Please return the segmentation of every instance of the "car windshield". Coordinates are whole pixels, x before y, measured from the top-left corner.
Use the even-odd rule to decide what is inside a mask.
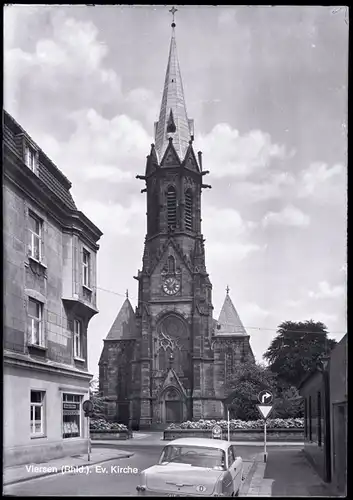
[[[159,463],[164,464],[172,462],[177,463],[188,464],[192,466],[217,469],[218,470],[225,470],[225,454],[223,450],[215,448],[195,446],[190,445],[188,446],[182,445],[184,446],[167,445],[163,451]]]

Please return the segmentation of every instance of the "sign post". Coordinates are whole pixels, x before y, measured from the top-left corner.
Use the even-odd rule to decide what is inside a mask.
[[[267,419],[271,411],[273,406],[271,404],[273,400],[273,394],[266,390],[259,392],[258,399],[261,404],[257,405],[257,407],[261,415],[264,420],[264,462],[267,463]]]
[[[212,431],[212,438],[215,439],[222,439],[222,428],[217,424],[213,426]]]
[[[230,411],[228,406],[227,413],[227,417],[228,421],[227,423],[228,437],[228,441],[230,441]]]
[[[88,461],[90,461],[91,448],[90,437],[90,417],[92,416],[93,410],[93,404],[91,400],[85,400],[83,403],[83,408],[85,415],[87,423],[87,447]]]

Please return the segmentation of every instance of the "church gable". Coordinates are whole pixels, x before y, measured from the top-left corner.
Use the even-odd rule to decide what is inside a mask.
[[[171,139],[170,139],[164,155],[161,161],[161,167],[171,167],[180,166],[180,160],[178,155],[174,147]]]
[[[151,275],[156,274],[160,274],[164,272],[169,273],[176,273],[181,272],[184,267],[192,275],[192,271],[187,261],[186,256],[183,255],[182,250],[174,241],[173,239],[169,239],[163,248],[160,254],[158,259],[155,263],[151,270]],[[168,258],[173,256],[174,260],[174,266],[173,268],[172,260]]]
[[[171,368],[168,372],[163,383],[160,388],[159,392],[159,396],[160,396],[169,388],[175,387],[186,399],[187,395],[186,391],[179,378],[175,371]]]
[[[187,151],[183,162],[182,165],[190,170],[197,172],[200,172],[199,166],[194,153],[192,145],[190,144]]]

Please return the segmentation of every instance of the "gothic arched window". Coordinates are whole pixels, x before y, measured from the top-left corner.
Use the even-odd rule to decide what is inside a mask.
[[[167,195],[167,217],[168,227],[173,228],[175,228],[176,224],[176,192],[175,187],[171,186],[168,188]]]
[[[185,229],[188,230],[192,230],[192,213],[193,203],[191,190],[188,189],[185,194]]]
[[[168,272],[171,273],[175,273],[175,260],[173,256],[169,256],[168,259]]]

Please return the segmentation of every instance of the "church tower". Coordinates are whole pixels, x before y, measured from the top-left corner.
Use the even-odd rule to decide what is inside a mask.
[[[169,54],[159,119],[155,124],[155,141],[147,158],[145,175],[136,177],[144,180],[147,203],[147,231],[144,248],[142,269],[136,278],[139,282],[138,305],[136,313],[136,329],[140,332],[139,347],[140,358],[136,365],[136,382],[141,377],[141,385],[135,384],[136,405],[139,396],[140,426],[149,425],[153,422],[174,422],[202,415],[203,400],[214,396],[212,369],[211,337],[212,333],[212,289],[205,263],[204,240],[201,231],[201,197],[203,188],[211,187],[203,183],[205,173],[202,169],[202,157],[199,151],[197,159],[193,147],[194,134],[193,121],[188,117],[176,47],[175,26],[173,21]]]
[[[133,429],[161,426],[185,420],[224,418],[226,398],[232,398],[233,389],[229,383],[239,364],[254,359],[247,333],[229,296],[229,288],[218,321],[213,319],[212,286],[206,269],[204,240],[201,228],[201,199],[203,190],[211,187],[204,183],[204,176],[209,172],[202,169],[202,152],[195,153],[193,146],[194,137],[193,122],[188,116],[177,54],[173,8],[172,34],[159,118],[155,125],[155,141],[147,158],[144,175],[136,176],[146,184],[141,191],[146,198],[147,232],[145,236],[142,265],[135,278],[138,282],[138,304],[134,312],[128,295],[106,338],[99,363],[100,394],[105,398],[106,416],[110,419],[131,425]]]

